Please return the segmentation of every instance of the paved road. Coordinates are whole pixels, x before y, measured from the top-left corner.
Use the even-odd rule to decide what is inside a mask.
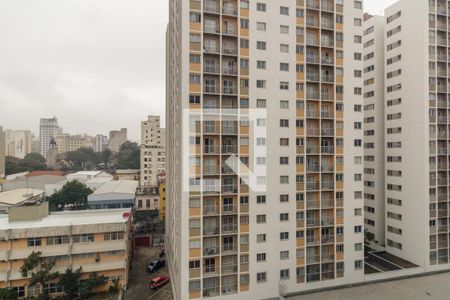
[[[130,273],[129,287],[125,294],[125,300],[173,300],[171,287],[170,283],[155,291],[150,289],[148,286],[149,279],[161,275],[169,275],[168,267],[166,266],[153,274],[148,274],[146,271],[147,264],[152,260],[158,257],[162,247],[152,247],[150,248],[140,247],[136,249],[135,258],[133,263],[133,267]]]

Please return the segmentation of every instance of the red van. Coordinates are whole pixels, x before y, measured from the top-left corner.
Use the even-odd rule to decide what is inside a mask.
[[[152,289],[157,289],[163,286],[169,282],[170,280],[171,279],[167,276],[160,276],[158,277],[152,278],[149,283],[149,287]]]

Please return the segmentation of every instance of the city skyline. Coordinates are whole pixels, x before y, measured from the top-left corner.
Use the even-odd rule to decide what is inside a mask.
[[[0,46],[3,54],[0,58],[0,102],[2,106],[0,113],[0,125],[7,129],[20,130],[30,130],[37,136],[40,118],[58,117],[65,132],[76,134],[106,134],[114,128],[127,128],[130,140],[139,141],[139,123],[134,121],[144,119],[150,114],[160,114],[163,128],[165,125],[165,107],[164,58],[164,44],[168,10],[166,1],[156,4],[147,1],[139,0],[126,10],[122,9],[121,0],[107,1],[65,1],[63,5],[53,0],[37,4],[32,3],[4,2],[0,4],[0,33],[4,38],[6,46]],[[365,11],[374,14],[381,13],[393,0],[366,0]],[[19,119],[13,112],[19,110],[22,114]],[[104,116],[99,115],[99,111],[106,111]],[[23,25],[22,19],[27,19],[27,25]],[[54,10],[59,14],[47,14]],[[79,122],[80,118],[90,122]],[[40,34],[37,40],[36,31]]]

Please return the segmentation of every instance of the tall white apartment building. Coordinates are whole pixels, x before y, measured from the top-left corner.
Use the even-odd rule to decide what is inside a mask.
[[[63,129],[58,126],[58,121],[56,117],[48,119],[42,118],[40,120],[40,153],[43,157],[47,158],[48,150],[50,146],[50,143],[57,135],[62,134],[62,130]]]
[[[322,288],[363,281],[363,123],[362,1],[346,0],[290,0],[280,1],[258,0],[170,0],[170,21],[167,32],[167,219],[167,253],[175,299],[192,299],[213,297],[217,299],[265,299]]]
[[[150,115],[147,120],[141,122],[141,136],[140,159],[140,185],[143,187],[153,187],[159,185],[158,176],[165,173],[166,161],[165,154],[166,156],[165,143],[165,128],[160,128],[160,117]]]
[[[384,179],[386,175],[384,166],[385,160],[385,149],[384,138],[385,134],[384,121],[385,117],[384,110],[385,103],[384,98],[384,79],[385,75],[384,70],[384,51],[385,18],[382,16],[373,16],[365,15],[364,27],[363,46],[364,50],[363,54],[364,66],[363,72],[364,84],[364,217],[366,233],[366,237],[370,240],[381,246],[385,246],[385,197],[384,193],[385,189],[385,184]]]

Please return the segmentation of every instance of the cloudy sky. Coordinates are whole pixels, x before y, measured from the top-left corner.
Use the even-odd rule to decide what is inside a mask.
[[[129,129],[129,139],[138,139],[140,122],[148,114],[164,114],[165,31],[168,18],[167,0],[0,0],[0,126],[9,129],[30,129],[38,134],[39,118],[57,116],[66,133],[108,134],[109,130],[124,127]],[[366,10],[372,13],[382,13],[384,7],[394,2],[394,0],[365,0]]]

